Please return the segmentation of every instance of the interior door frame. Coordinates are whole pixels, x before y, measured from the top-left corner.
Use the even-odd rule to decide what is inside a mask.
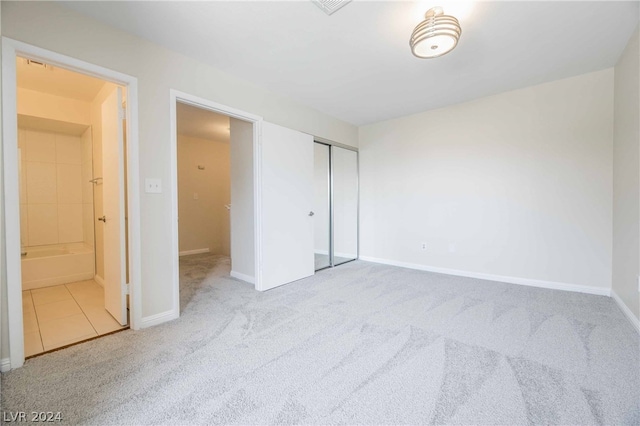
[[[4,199],[4,218],[6,249],[6,266],[9,342],[9,360],[2,360],[3,371],[20,367],[24,364],[24,346],[22,304],[22,291],[20,245],[20,222],[17,127],[17,97],[16,60],[17,56],[44,62],[65,69],[94,77],[126,87],[128,108],[126,109],[127,127],[127,187],[129,247],[129,266],[130,328],[136,330],[141,327],[142,320],[141,297],[140,203],[138,117],[138,81],[135,77],[9,38],[2,36],[2,140],[3,154],[2,163]]]
[[[172,239],[171,245],[172,251],[173,310],[175,317],[179,316],[180,309],[179,284],[179,248],[178,213],[178,181],[177,176],[178,172],[177,143],[177,106],[178,102],[252,123],[253,127],[253,132],[254,214],[254,285],[256,290],[262,291],[261,263],[262,231],[260,216],[262,210],[260,182],[262,178],[261,165],[261,133],[263,118],[259,116],[200,97],[176,90],[170,88],[170,121],[171,143],[170,153],[171,161],[171,213],[172,227],[171,231]]]

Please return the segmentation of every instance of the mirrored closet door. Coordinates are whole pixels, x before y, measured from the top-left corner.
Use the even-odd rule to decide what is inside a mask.
[[[332,164],[333,189],[332,194],[333,204],[333,266],[357,259],[358,253],[358,152],[334,146],[331,148],[332,154]]]
[[[314,242],[315,270],[323,269],[331,266],[330,251],[331,230],[330,217],[330,146],[325,144],[315,143],[314,148]]]
[[[342,264],[358,258],[358,155],[357,151],[330,145],[316,141],[314,149],[315,203],[314,207],[315,261],[315,269],[318,270]]]

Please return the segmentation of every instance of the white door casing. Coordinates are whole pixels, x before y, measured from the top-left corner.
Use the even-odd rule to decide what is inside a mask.
[[[127,325],[126,296],[126,280],[125,259],[126,251],[124,247],[125,238],[124,185],[124,161],[122,93],[122,89],[118,86],[105,100],[102,105],[102,119],[103,207],[104,221],[96,223],[104,228],[104,279],[105,309],[122,325]]]
[[[266,290],[313,275],[314,271],[314,225],[312,212],[314,203],[314,159],[313,136],[270,123],[264,122],[262,128],[261,159],[262,179],[261,183],[262,207],[261,211],[262,227],[262,284],[260,290]]]

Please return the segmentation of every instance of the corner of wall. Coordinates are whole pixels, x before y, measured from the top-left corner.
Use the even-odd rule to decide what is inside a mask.
[[[629,40],[614,69],[614,131],[613,162],[614,177],[613,182],[613,243],[612,266],[612,296],[636,329],[640,332],[640,294],[638,284],[640,273],[640,77],[640,25]]]
[[[630,322],[630,323],[640,335],[640,319],[635,316],[634,314],[613,289],[611,292],[611,296],[614,300],[625,316]]]

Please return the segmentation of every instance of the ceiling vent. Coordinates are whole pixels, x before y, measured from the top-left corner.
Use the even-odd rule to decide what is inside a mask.
[[[338,10],[353,0],[310,0],[315,4],[328,15],[331,15]]]
[[[54,68],[49,65],[45,63],[29,59],[25,59],[25,61],[26,65],[37,68],[52,70]]]

